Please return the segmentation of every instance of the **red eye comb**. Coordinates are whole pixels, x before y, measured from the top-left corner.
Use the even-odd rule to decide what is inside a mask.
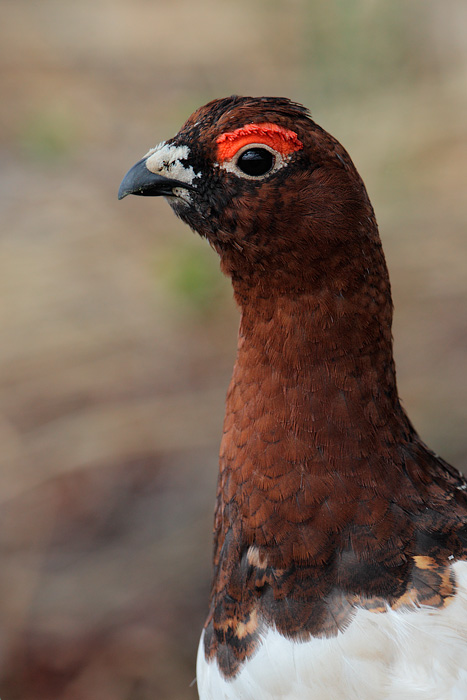
[[[295,132],[287,129],[276,124],[268,123],[254,123],[223,134],[217,138],[218,150],[218,161],[223,161],[231,159],[240,148],[251,143],[263,144],[272,148],[284,156],[301,149],[303,145]]]

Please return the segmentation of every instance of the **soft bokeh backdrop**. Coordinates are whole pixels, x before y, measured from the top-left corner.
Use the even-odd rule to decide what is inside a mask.
[[[285,95],[309,105],[316,120],[345,143],[365,180],[378,216],[394,287],[396,352],[400,390],[405,405],[426,442],[459,467],[467,467],[467,6],[464,0],[328,0],[197,0],[1,0],[0,47],[0,446],[0,695],[3,700],[194,700],[194,660],[198,636],[206,610],[210,575],[211,525],[224,397],[234,354],[238,316],[214,254],[173,216],[163,200],[132,198],[117,203],[116,194],[122,174],[154,144],[173,134],[197,105],[230,93]]]

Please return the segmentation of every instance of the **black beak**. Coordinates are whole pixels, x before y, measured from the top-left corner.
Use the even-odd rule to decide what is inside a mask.
[[[177,180],[168,178],[150,171],[146,166],[146,157],[138,162],[127,172],[122,181],[118,193],[119,200],[130,194],[145,196],[173,196],[173,188],[180,187],[191,190],[195,189],[191,185]]]

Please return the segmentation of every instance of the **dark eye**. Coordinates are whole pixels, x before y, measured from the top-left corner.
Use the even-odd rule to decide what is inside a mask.
[[[264,148],[255,147],[247,150],[242,153],[238,159],[237,164],[238,168],[244,173],[251,176],[260,176],[264,175],[270,171],[274,165],[275,159],[274,154]]]

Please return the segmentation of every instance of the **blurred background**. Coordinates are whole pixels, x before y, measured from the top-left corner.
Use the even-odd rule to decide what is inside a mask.
[[[330,0],[324,3],[313,0],[165,0],[0,0],[0,64],[0,695],[3,700],[194,700],[195,652],[207,605],[210,573],[211,527],[224,397],[234,357],[238,315],[214,253],[177,220],[163,200],[132,198],[117,203],[116,192],[124,172],[152,146],[175,133],[192,111],[210,99],[233,93],[288,96],[309,106],[315,119],[346,145],[365,181],[376,210],[391,274],[396,310],[394,332],[400,391],[405,406],[424,440],[459,468],[467,468],[467,6],[464,0]]]

